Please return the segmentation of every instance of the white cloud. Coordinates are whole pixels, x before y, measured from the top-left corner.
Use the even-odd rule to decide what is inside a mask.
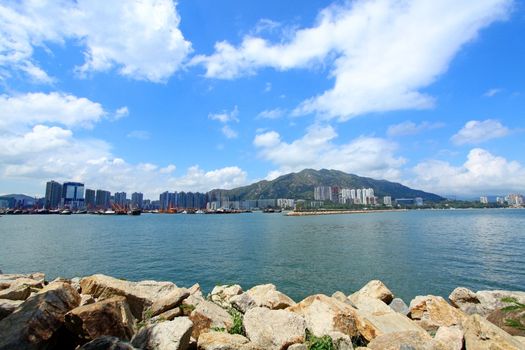
[[[393,110],[430,108],[435,99],[419,90],[428,86],[447,70],[449,63],[464,44],[474,39],[480,30],[495,21],[506,17],[512,0],[489,0],[460,2],[453,0],[434,1],[430,0],[417,0],[398,2],[386,0],[359,1],[349,1],[343,6],[329,6],[320,13],[316,24],[309,28],[296,30],[291,39],[275,43],[253,35],[246,35],[238,48],[225,41],[215,43],[215,52],[209,56],[201,55],[194,57],[191,64],[203,64],[206,69],[206,76],[211,78],[232,79],[240,76],[255,74],[259,68],[272,67],[278,70],[287,70],[297,68],[309,68],[320,63],[329,65],[335,83],[332,89],[305,101],[295,110],[296,114],[318,113],[327,118],[335,117],[344,120],[360,114]]]
[[[64,44],[68,40],[73,39],[84,48],[85,63],[78,67],[78,73],[85,74],[117,68],[121,75],[134,79],[164,82],[182,66],[184,60],[191,51],[191,43],[185,40],[179,28],[180,18],[175,8],[176,3],[170,0],[149,0],[119,1],[109,5],[101,0],[55,1],[51,0],[37,1],[26,0],[21,2],[9,1],[0,4],[0,42],[0,67],[24,71],[32,78],[46,83],[52,80],[39,66],[33,56],[34,47],[44,47],[48,43]],[[9,73],[4,70],[4,76]]]
[[[42,93],[30,93],[14,96],[0,95],[0,130],[11,129],[19,129],[28,126],[32,126],[36,124],[47,123],[58,124],[70,127],[90,127],[108,114],[99,103],[93,102],[85,98],[81,98],[68,94],[52,92],[48,94]]]
[[[272,89],[272,83],[268,82],[265,85],[264,92],[270,92]]]
[[[271,162],[279,168],[271,173],[270,177],[294,171],[299,171],[305,168],[313,168],[318,169],[322,168],[335,169],[360,175],[378,178],[395,180],[399,179],[401,166],[405,163],[404,159],[395,155],[397,145],[390,141],[379,138],[362,136],[343,144],[338,144],[334,142],[338,135],[332,126],[313,125],[309,128],[304,136],[289,143],[282,140],[280,135],[275,131],[269,131],[255,136],[253,143],[259,150],[260,157]]]
[[[387,135],[392,137],[399,136],[415,135],[424,131],[429,130],[440,128],[445,125],[442,123],[433,123],[425,121],[418,124],[411,121],[406,121],[401,123],[389,126],[387,131]]]
[[[238,115],[239,115],[239,111],[237,106],[236,105],[232,111],[227,111],[225,110],[220,113],[213,114],[209,114],[209,119],[218,121],[222,123],[235,122],[239,122]]]
[[[519,192],[525,192],[525,169],[522,164],[516,161],[510,161],[504,158],[492,154],[485,149],[475,148],[470,151],[464,164],[460,166],[454,166],[447,162],[436,160],[430,160],[420,163],[414,167],[413,171],[416,176],[415,180],[409,181],[407,184],[430,191],[445,194],[479,195],[484,194],[503,194],[514,191]]]
[[[257,115],[257,118],[268,119],[276,119],[280,118],[285,115],[286,111],[286,110],[279,108],[274,108],[276,109],[266,110],[265,110],[261,112]]]
[[[123,118],[129,115],[129,111],[127,107],[125,106],[116,110],[114,117],[114,119],[118,120],[119,119]]]
[[[503,91],[499,88],[494,88],[486,91],[483,95],[485,97],[493,97]]]
[[[246,185],[248,181],[247,177],[247,173],[240,168],[235,166],[221,168],[216,170],[206,171],[197,166],[193,166],[188,169],[186,174],[180,177],[172,179],[172,187],[193,191],[207,191],[218,188],[225,189],[229,189],[241,186]]]
[[[496,120],[489,119],[482,121],[478,121],[474,120],[467,122],[463,128],[459,130],[457,134],[453,135],[451,139],[453,143],[457,145],[482,143],[491,139],[503,137],[509,134],[510,130],[499,122]]]
[[[151,135],[150,132],[149,132],[145,130],[134,130],[130,132],[127,135],[128,138],[133,138],[141,140],[146,140],[150,139]]]
[[[238,133],[230,127],[228,125],[224,125],[221,129],[221,130],[225,137],[229,139],[233,139],[238,137]]]

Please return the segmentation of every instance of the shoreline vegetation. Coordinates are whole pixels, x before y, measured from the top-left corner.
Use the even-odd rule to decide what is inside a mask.
[[[379,280],[373,280],[355,292],[336,291],[331,295],[316,294],[295,302],[272,284],[257,285],[244,291],[240,285],[217,285],[208,295],[204,294],[198,284],[185,288],[170,282],[147,281],[133,282],[100,274],[79,278],[58,278],[48,283],[43,273],[19,274],[4,274],[0,272],[0,349],[66,349],[99,350],[105,349],[214,350],[365,350],[434,349],[438,350],[525,349],[525,292],[509,291],[472,291],[463,287],[455,288],[446,301],[443,297],[433,295],[417,296],[407,304],[395,296],[389,288]]]

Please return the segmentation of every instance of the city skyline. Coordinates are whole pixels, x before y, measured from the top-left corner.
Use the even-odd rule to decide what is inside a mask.
[[[96,2],[43,1],[37,2],[7,0],[0,5],[0,35],[8,39],[0,43],[0,134],[4,143],[0,155],[0,193],[40,194],[48,179],[98,184],[102,188],[126,192],[139,191],[152,199],[167,189],[204,192],[216,188],[232,188],[308,168],[327,168],[400,183],[447,197],[475,198],[525,192],[524,124],[525,94],[523,83],[525,53],[520,34],[525,32],[525,4],[515,0],[489,0],[480,2],[430,1],[405,0],[402,7],[388,0],[255,2],[235,1],[219,2],[155,0],[122,2],[110,8]],[[358,19],[369,18],[368,25]]]

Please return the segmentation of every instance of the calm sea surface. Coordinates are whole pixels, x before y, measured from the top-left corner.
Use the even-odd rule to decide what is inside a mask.
[[[172,281],[181,286],[189,286],[198,281],[207,293],[217,283],[238,283],[246,289],[256,284],[273,282],[282,291],[297,300],[314,293],[330,294],[337,290],[350,293],[372,279],[381,279],[399,296],[409,302],[414,295],[431,294],[447,296],[457,286],[465,286],[475,290],[486,289],[525,290],[525,210],[457,210],[453,211],[420,211],[304,217],[286,217],[280,214],[194,215],[164,215],[144,214],[138,217],[81,215],[61,216],[4,216],[0,218],[0,269],[5,273],[44,271],[50,279],[59,276],[70,277],[101,273],[132,280],[154,279]]]

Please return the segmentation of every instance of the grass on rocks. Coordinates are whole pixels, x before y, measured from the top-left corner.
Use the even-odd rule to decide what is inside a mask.
[[[242,314],[238,311],[232,308],[229,311],[229,313],[232,317],[233,321],[233,325],[229,331],[230,334],[235,334],[244,335],[243,322]]]
[[[327,335],[326,335],[322,337],[318,337],[314,336],[311,332],[307,330],[306,333],[306,343],[308,350],[335,350],[335,346],[334,345],[331,337]]]
[[[520,303],[516,298],[512,297],[506,297],[501,299],[501,301],[507,303],[512,304],[500,309],[504,312],[521,311],[525,311],[525,304]],[[525,331],[525,324],[519,319],[505,319],[505,323],[506,325],[520,330]]]

